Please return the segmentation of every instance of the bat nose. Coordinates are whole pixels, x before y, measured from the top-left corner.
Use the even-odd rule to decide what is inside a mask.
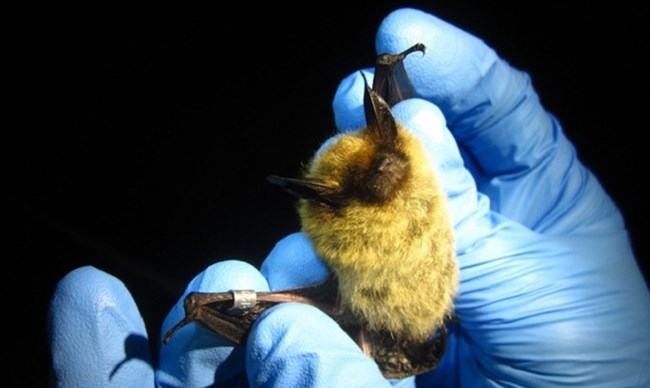
[[[394,170],[394,164],[392,158],[389,156],[384,156],[379,162],[377,168],[377,170],[380,174],[385,175],[391,174]]]

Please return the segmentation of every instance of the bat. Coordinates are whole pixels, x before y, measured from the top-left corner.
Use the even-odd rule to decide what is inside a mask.
[[[425,46],[419,43],[398,54],[382,54],[377,58],[372,89],[362,72],[365,84],[364,109],[367,127],[337,135],[327,148],[320,150],[309,163],[300,178],[289,178],[271,175],[268,180],[297,197],[302,230],[311,240],[316,252],[330,270],[330,276],[321,283],[285,290],[266,292],[240,290],[218,293],[189,293],[184,302],[186,317],[165,334],[163,342],[167,343],[176,330],[191,322],[195,322],[239,345],[245,344],[250,328],[261,312],[278,303],[299,302],[316,306],[334,319],[356,342],[364,353],[375,361],[386,378],[400,378],[425,372],[435,368],[444,354],[446,346],[446,323],[451,319],[458,283],[458,276],[453,231],[446,204],[447,200],[422,144],[394,118],[391,108],[394,104],[412,96],[413,90],[403,63],[405,57],[414,52],[425,52]]]

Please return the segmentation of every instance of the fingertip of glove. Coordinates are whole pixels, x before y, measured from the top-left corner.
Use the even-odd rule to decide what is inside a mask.
[[[415,134],[422,140],[427,140],[439,143],[445,141],[446,124],[446,120],[441,110],[435,105],[425,100],[415,98],[403,101],[393,106],[392,111],[396,119]]]
[[[235,289],[252,289],[258,291],[268,291],[269,287],[267,282],[258,269],[249,263],[239,260],[224,260],[211,265],[193,279],[188,286],[186,293],[193,291],[200,292],[223,292]]]
[[[424,56],[411,55],[404,59],[405,68],[410,77],[417,96],[424,98],[437,104],[445,111],[450,110],[456,100],[470,91],[497,57],[493,50],[477,37],[433,15],[414,8],[403,8],[392,12],[381,23],[376,36],[375,44],[378,53],[398,53],[417,43],[423,43],[427,48]]]
[[[58,282],[49,307],[48,322],[48,336],[52,358],[52,376],[57,385],[84,386],[110,384],[120,386],[127,382],[139,385],[152,383],[153,379],[153,372],[147,332],[139,311],[129,291],[120,280],[109,274],[94,267],[84,266],[71,271]]]
[[[91,287],[99,287],[109,285],[111,286],[116,285],[123,287],[123,283],[118,279],[111,275],[93,266],[88,265],[77,268],[67,273],[57,284],[65,289],[72,286]]]
[[[351,74],[342,80],[337,89],[332,104],[336,128],[342,132],[353,130],[363,127],[366,123],[363,105],[365,81],[361,74],[362,70],[368,83],[372,84],[374,75],[374,70],[370,69],[364,69]]]
[[[57,284],[51,303],[51,313],[56,313],[64,305],[68,308],[73,307],[89,315],[96,315],[98,310],[111,306],[122,311],[128,311],[137,310],[131,295],[124,283],[117,278],[93,266],[83,266],[69,272]]]
[[[454,27],[432,15],[413,8],[403,8],[390,13],[381,23],[376,35],[375,45],[378,54],[385,53],[398,53],[417,43],[422,43],[427,47],[424,56],[409,55],[405,58],[404,65],[418,96],[429,97],[446,91],[449,87],[447,83],[454,80],[449,76],[458,71],[450,61],[458,50],[455,46],[456,35]]]
[[[382,21],[378,29],[376,37],[376,42],[377,53],[381,53],[388,52],[393,53],[397,50],[402,50],[415,43],[423,40],[428,32],[424,27],[428,27],[433,22],[439,20],[432,15],[415,8],[400,8],[388,14]]]
[[[463,163],[458,146],[454,138],[446,126],[446,120],[440,109],[435,105],[425,100],[419,99],[409,99],[396,104],[392,109],[394,115],[399,122],[420,140],[435,167],[436,171],[442,171],[451,168],[463,168]]]

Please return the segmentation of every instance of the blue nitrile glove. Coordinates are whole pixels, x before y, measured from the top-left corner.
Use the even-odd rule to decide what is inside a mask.
[[[398,52],[420,41],[428,47],[424,57],[413,54],[406,59],[406,66],[419,98],[395,105],[394,115],[423,139],[449,198],[456,235],[461,284],[456,306],[459,322],[450,328],[448,351],[437,370],[417,378],[418,385],[471,386],[540,386],[559,385],[650,386],[650,295],[635,261],[620,213],[591,173],[577,159],[558,122],[540,104],[526,75],[511,68],[480,40],[432,16],[413,10],[400,10],[387,17],[377,36],[378,52]],[[161,351],[156,377],[159,386],[234,385],[244,382],[245,370],[251,385],[291,386],[387,386],[376,367],[331,320],[310,306],[287,304],[266,311],[252,328],[246,349],[234,349],[195,324],[183,327]],[[147,352],[125,352],[126,338],[147,338],[134,302],[116,279],[91,268],[83,268],[63,279],[52,301],[51,334],[55,373],[62,385],[83,385],[82,381],[113,382],[117,385],[145,385],[154,379],[142,361]],[[233,288],[280,289],[322,280],[327,273],[305,236],[296,233],[279,242],[262,266],[262,275],[242,262],[230,261],[213,265],[190,284],[189,290],[222,291]],[[358,72],[342,82],[334,102],[337,126],[343,131],[363,125],[362,82]],[[179,303],[165,320],[163,333],[184,316]],[[93,284],[98,290],[90,300],[72,291]],[[102,349],[91,363],[73,350]],[[397,382],[405,386],[417,382],[412,378]],[[145,341],[137,340],[132,349],[141,349]],[[76,320],[61,319],[68,311]],[[455,140],[464,152],[465,167]],[[61,334],[74,329],[75,336]]]

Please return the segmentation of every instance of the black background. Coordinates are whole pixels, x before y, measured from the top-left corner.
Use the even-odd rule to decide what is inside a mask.
[[[158,338],[160,321],[192,277],[213,262],[230,257],[259,264],[277,240],[299,228],[292,199],[265,181],[267,173],[293,175],[334,128],[331,101],[339,81],[357,69],[372,65],[374,58],[374,33],[384,15],[400,6],[412,5],[431,12],[483,38],[514,66],[529,72],[544,105],[561,120],[581,159],[597,174],[625,215],[639,261],[646,269],[649,247],[644,238],[650,205],[642,186],[646,181],[647,84],[649,43],[643,12],[626,2],[580,3],[506,6],[493,2],[466,1],[386,2],[381,5],[314,3],[297,8],[246,4],[190,12],[173,9],[142,12],[131,9],[33,9],[6,16],[13,21],[4,55],[8,101],[3,143],[3,208],[7,252],[3,257],[4,318],[2,376],[25,386],[45,386],[49,367],[45,320],[48,303],[57,280],[76,267],[91,264],[122,279],[138,302],[152,338]]]

